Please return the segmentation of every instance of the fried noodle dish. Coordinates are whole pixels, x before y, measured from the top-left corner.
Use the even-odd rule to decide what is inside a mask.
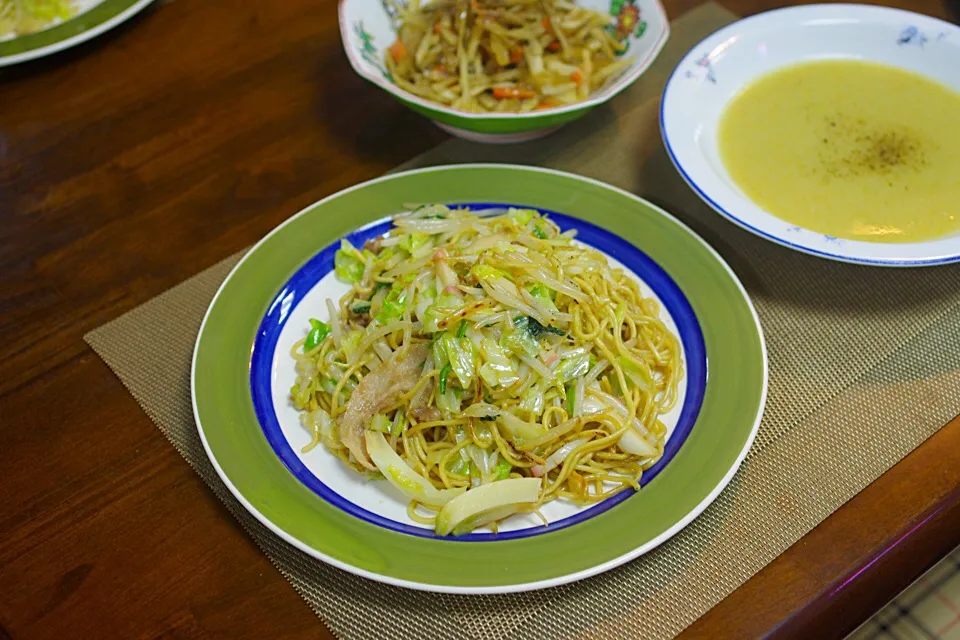
[[[626,49],[607,29],[613,19],[609,15],[579,7],[565,0],[437,0],[425,5],[415,0],[405,7],[394,4],[398,17],[398,38],[385,54],[386,67],[399,87],[428,100],[468,112],[521,112],[558,107],[582,101],[630,64],[630,60],[617,56]]]
[[[485,525],[496,531],[498,521],[518,512],[534,513],[551,500],[565,499],[581,505],[598,502],[626,489],[639,489],[641,474],[662,456],[666,429],[659,417],[675,406],[683,371],[680,341],[662,322],[658,302],[643,296],[635,279],[611,265],[603,254],[574,240],[575,231],[562,232],[552,220],[533,210],[511,208],[479,211],[428,204],[394,218],[391,231],[357,249],[344,239],[335,257],[335,274],[353,286],[338,302],[326,300],[328,320],[311,319],[308,334],[291,349],[298,375],[290,395],[305,428],[314,436],[305,453],[320,444],[358,472],[386,478],[409,499],[408,514],[415,521],[433,527],[439,535],[462,534]]]

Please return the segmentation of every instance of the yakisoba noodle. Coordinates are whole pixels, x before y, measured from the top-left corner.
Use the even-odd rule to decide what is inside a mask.
[[[571,104],[583,100],[629,64],[629,60],[617,57],[626,47],[608,31],[612,16],[579,7],[564,0],[438,0],[426,3],[412,0],[405,6],[394,5],[398,16],[398,38],[385,54],[385,63],[397,85],[423,98],[459,109],[474,112],[522,112]]]
[[[410,499],[409,516],[443,534],[460,534],[523,511],[534,512],[545,503],[561,497],[582,505],[600,501],[628,488],[638,488],[642,473],[662,455],[665,429],[659,417],[675,405],[682,366],[679,339],[660,321],[658,303],[643,297],[635,281],[598,252],[574,241],[574,231],[564,232],[536,211],[513,209],[481,213],[429,204],[397,217],[390,233],[357,249],[344,240],[335,257],[336,274],[353,285],[337,304],[327,300],[327,323],[313,318],[307,334],[292,350],[299,375],[290,395],[313,439],[306,452],[320,443],[356,471],[385,477]]]

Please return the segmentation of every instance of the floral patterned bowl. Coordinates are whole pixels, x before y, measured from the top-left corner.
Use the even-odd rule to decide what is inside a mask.
[[[628,44],[623,56],[633,60],[629,66],[586,100],[575,104],[548,110],[523,113],[472,113],[454,109],[419,97],[397,86],[393,81],[383,62],[386,50],[396,39],[395,9],[385,0],[340,0],[339,19],[343,45],[351,65],[358,74],[393,95],[407,106],[433,120],[438,126],[452,134],[474,141],[499,143],[520,142],[540,137],[583,115],[592,108],[607,101],[631,84],[649,67],[664,46],[669,34],[669,23],[659,0],[577,0],[579,6],[610,13],[616,18],[610,28],[619,40]]]
[[[750,200],[732,180],[721,161],[717,140],[718,123],[726,105],[748,83],[781,67],[810,60],[840,58],[863,60],[909,70],[960,92],[960,27],[937,19],[902,10],[854,4],[823,4],[774,10],[733,23],[702,40],[680,62],[667,83],[661,102],[660,123],[665,147],[679,173],[705,202],[726,218],[753,233],[789,248],[830,259],[862,264],[890,266],[921,266],[960,261],[960,234],[923,242],[901,243],[879,243],[833,237],[795,225],[771,214]]]

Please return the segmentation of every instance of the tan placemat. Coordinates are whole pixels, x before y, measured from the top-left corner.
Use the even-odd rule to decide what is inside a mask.
[[[756,305],[765,330],[770,360],[770,394],[759,437],[735,480],[702,516],[660,548],[618,569],[580,583],[531,593],[482,597],[427,594],[380,585],[324,565],[280,541],[241,508],[216,475],[199,444],[191,409],[189,378],[192,349],[203,313],[237,254],[88,335],[87,340],[116,373],[154,421],[335,634],[350,639],[461,638],[465,640],[672,637],[732,591],[957,414],[960,403],[960,266],[907,270],[869,268],[840,264],[791,252],[742,231],[710,212],[680,180],[661,148],[656,117],[658,97],[669,71],[691,45],[734,17],[717,5],[706,5],[674,22],[672,38],[657,63],[628,92],[553,136],[524,146],[492,147],[451,140],[407,165],[411,167],[478,160],[542,165],[584,174],[638,193],[681,217],[723,254],[744,281]]]

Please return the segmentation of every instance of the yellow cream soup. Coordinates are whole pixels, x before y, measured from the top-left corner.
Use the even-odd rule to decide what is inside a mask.
[[[874,242],[916,242],[960,232],[960,93],[919,75],[883,65],[847,60],[833,60],[799,64],[764,76],[747,86],[723,112],[719,128],[719,149],[724,166],[743,192],[763,209],[795,225],[833,236]]]

